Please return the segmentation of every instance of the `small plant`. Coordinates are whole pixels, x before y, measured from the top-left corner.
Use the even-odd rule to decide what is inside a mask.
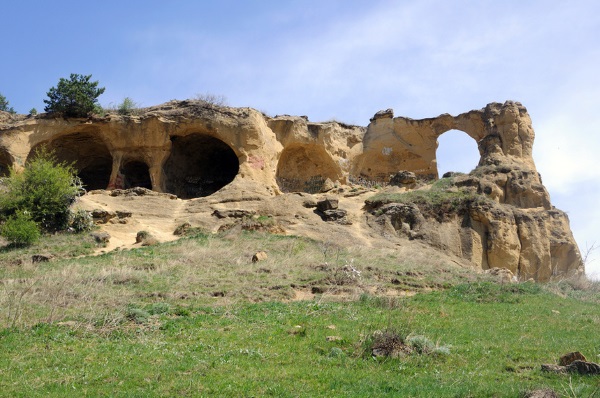
[[[37,225],[26,212],[19,212],[8,218],[8,220],[1,226],[1,235],[14,245],[17,246],[28,246],[38,241],[40,237],[40,231]]]
[[[227,106],[227,100],[225,96],[221,95],[217,95],[209,93],[205,93],[201,94],[197,94],[194,98],[195,99],[209,105],[220,106]]]
[[[420,335],[415,335],[413,336],[408,336],[406,339],[406,344],[413,348],[418,354],[427,354],[432,352],[435,348],[435,344],[431,340],[424,336]]]
[[[424,355],[446,355],[450,353],[450,346],[439,346],[425,336],[421,335],[405,335],[401,330],[389,329],[375,331],[371,335],[365,342],[365,353],[373,357],[382,357],[397,358],[413,354]]]
[[[156,302],[158,303],[153,303],[150,307],[147,312],[151,315],[165,314],[170,312],[171,308],[171,307],[168,303],[162,302]]]
[[[37,115],[38,113],[37,109],[36,108],[32,108],[29,112],[30,115],[33,116]]]
[[[150,313],[140,308],[134,307],[135,306],[131,306],[127,308],[125,316],[127,319],[136,323],[141,324],[147,322],[149,317],[150,317]]]
[[[91,75],[87,75],[71,74],[69,79],[61,78],[56,87],[52,87],[47,93],[48,99],[43,101],[48,105],[44,108],[46,112],[59,114],[65,117],[86,117],[95,111],[97,103],[97,99],[105,90],[105,88],[98,88],[99,81],[91,81]]]
[[[139,107],[139,104],[134,101],[129,97],[127,97],[123,99],[123,100],[117,107],[117,112],[121,115],[130,115],[135,114]]]
[[[78,233],[88,231],[92,229],[94,225],[92,216],[89,212],[82,209],[78,209],[71,212],[70,217],[69,224],[73,231]]]

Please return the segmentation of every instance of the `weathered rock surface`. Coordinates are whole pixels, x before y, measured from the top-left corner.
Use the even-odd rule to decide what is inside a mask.
[[[432,118],[417,120],[395,116],[392,109],[377,112],[367,127],[351,126],[336,122],[312,123],[305,117],[283,116],[269,117],[251,108],[218,107],[199,101],[175,101],[144,109],[136,116],[107,115],[83,119],[65,119],[43,114],[33,117],[0,113],[0,176],[6,174],[9,166],[20,169],[42,144],[54,150],[59,161],[73,162],[88,190],[101,193],[108,188],[112,194],[133,200],[138,196],[167,196],[172,199],[209,198],[205,204],[249,203],[275,197],[288,192],[320,193],[347,198],[364,194],[362,187],[353,194],[339,187],[354,184],[370,187],[391,184],[399,185],[397,193],[414,192],[428,188],[420,185],[438,177],[436,154],[438,136],[451,129],[464,131],[477,142],[480,154],[478,166],[470,175],[449,175],[452,182],[446,191],[462,197],[439,203],[385,203],[370,207],[371,215],[358,208],[317,210],[343,225],[352,211],[352,221],[365,219],[368,226],[386,236],[402,239],[419,240],[466,260],[482,269],[505,268],[522,280],[532,278],[542,281],[583,271],[582,261],[565,213],[553,207],[532,159],[534,133],[527,109],[517,102],[494,103],[456,116],[445,114]],[[235,218],[240,214],[236,207],[219,208],[214,217]],[[306,208],[318,205],[310,194],[303,198]],[[95,218],[102,223],[113,214]]]

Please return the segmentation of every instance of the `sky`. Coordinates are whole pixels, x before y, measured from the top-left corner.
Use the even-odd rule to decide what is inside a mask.
[[[574,234],[583,254],[595,243],[600,245],[600,130],[600,72],[600,3],[596,0],[473,1],[469,0],[296,0],[182,0],[26,1],[0,0],[3,17],[0,27],[4,43],[0,65],[0,91],[20,114],[35,108],[42,112],[47,90],[72,73],[89,74],[107,90],[99,99],[102,106],[116,105],[128,96],[142,106],[156,105],[174,99],[184,99],[207,93],[226,97],[230,106],[248,106],[270,114],[307,115],[311,121],[335,120],[366,126],[377,110],[393,108],[396,115],[418,119],[448,113],[455,115],[480,108],[491,102],[518,101],[527,107],[535,128],[534,159],[554,205],[568,213]],[[441,137],[438,152],[440,167],[456,171],[469,171],[476,166],[478,156],[475,144],[463,133],[450,132]],[[600,279],[600,249],[588,255],[587,273]]]

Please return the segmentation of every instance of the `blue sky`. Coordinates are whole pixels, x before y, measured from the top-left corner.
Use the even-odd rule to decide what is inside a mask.
[[[594,0],[546,1],[454,1],[316,0],[294,1],[225,0],[215,1],[33,1],[23,2],[0,0],[2,15],[3,59],[0,63],[0,91],[17,111],[24,114],[34,107],[42,112],[47,90],[70,73],[92,74],[107,90],[99,99],[102,105],[117,104],[127,95],[145,107],[202,93],[224,95],[231,106],[249,106],[271,114],[307,115],[312,121],[337,120],[366,126],[370,117],[379,109],[394,108],[395,114],[415,118],[431,117],[444,113],[456,114],[510,99],[522,102],[529,109],[536,132],[534,158],[555,206],[568,212],[581,251],[594,242],[599,242],[600,200],[600,131],[600,103],[600,2]],[[457,165],[469,171],[477,161],[476,151],[466,136],[446,134],[440,139],[440,165]],[[587,271],[600,273],[600,257],[597,252]]]

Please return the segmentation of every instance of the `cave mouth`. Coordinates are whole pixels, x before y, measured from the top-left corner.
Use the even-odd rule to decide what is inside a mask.
[[[239,160],[233,149],[224,142],[216,138],[202,134],[193,134],[182,137],[171,137],[172,144],[171,153],[164,166],[164,171],[166,179],[165,188],[167,192],[174,194],[183,199],[187,199],[208,196],[216,192],[233,181],[239,172]]]
[[[152,190],[152,183],[149,171],[149,168],[147,164],[141,161],[129,161],[124,163],[120,170],[120,173],[123,177],[123,188],[127,189],[135,187],[139,187],[146,188]]]
[[[45,147],[54,154],[58,162],[69,164],[74,167],[85,189],[89,190],[102,189],[106,189],[109,184],[112,170],[113,159],[109,149],[101,138],[89,133],[75,133],[57,138],[51,141],[42,143],[35,146],[31,150],[27,160],[31,160],[40,148]]]
[[[9,176],[10,172],[10,167],[12,166],[13,162],[12,158],[8,151],[2,148],[0,148],[0,177],[5,177]]]
[[[338,166],[325,150],[324,148],[314,145],[296,145],[285,149],[282,153],[278,164],[276,177],[279,188],[283,192],[304,192],[313,194],[321,192],[323,190],[326,180],[337,181],[341,176]]]

